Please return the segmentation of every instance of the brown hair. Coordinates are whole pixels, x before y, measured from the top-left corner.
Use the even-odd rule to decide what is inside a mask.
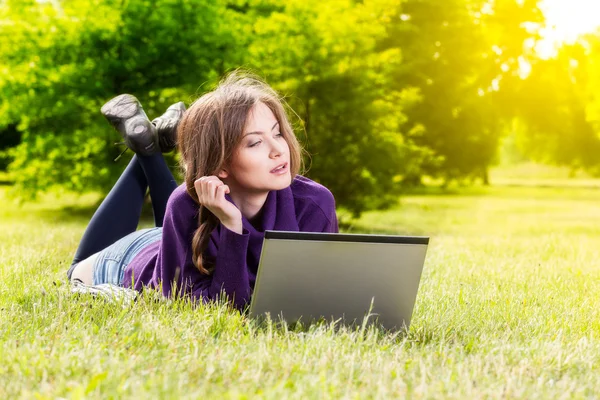
[[[188,194],[199,204],[194,181],[203,176],[215,175],[229,163],[240,142],[249,113],[255,104],[261,102],[270,108],[280,125],[280,131],[290,148],[290,170],[292,178],[299,173],[302,163],[301,148],[295,136],[285,110],[285,102],[273,89],[260,79],[250,74],[235,71],[225,77],[214,90],[205,94],[196,100],[184,114],[177,128],[177,140]],[[192,260],[201,273],[210,274],[215,267],[203,264],[202,254],[207,247],[210,235],[220,221],[207,209],[200,204],[198,218],[198,228],[193,235],[192,244]]]

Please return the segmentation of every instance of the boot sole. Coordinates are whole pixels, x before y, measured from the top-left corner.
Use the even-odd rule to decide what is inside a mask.
[[[127,147],[136,153],[143,155],[150,155],[156,153],[159,145],[157,133],[154,127],[148,119],[142,107],[137,98],[129,94],[122,94],[112,99],[101,107],[101,112],[106,118],[121,135]]]
[[[127,94],[122,94],[112,99],[102,106],[101,112],[105,117],[111,121],[128,119],[135,115],[141,107],[141,105],[138,100],[134,96]]]

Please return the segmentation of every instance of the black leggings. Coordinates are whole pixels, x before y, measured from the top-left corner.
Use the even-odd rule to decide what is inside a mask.
[[[162,155],[158,153],[150,156],[135,155],[127,166],[114,186],[95,212],[90,221],[82,238],[67,275],[69,279],[76,264],[105,248],[129,234],[137,230],[143,203],[147,188],[149,187],[154,216],[155,226],[162,227],[168,198],[177,186],[177,184]]]

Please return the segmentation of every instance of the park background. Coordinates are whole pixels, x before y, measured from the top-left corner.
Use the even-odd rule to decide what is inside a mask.
[[[600,4],[593,0],[330,0],[227,0],[0,0],[0,244],[0,397],[136,397],[195,398],[200,396],[322,398],[402,397],[429,398],[596,398],[600,396],[600,258],[600,21]],[[110,305],[99,299],[73,297],[63,275],[92,212],[132,155],[114,144],[121,139],[98,111],[104,102],[123,92],[137,96],[152,119],[178,100],[190,104],[229,71],[241,67],[262,76],[287,99],[296,131],[308,154],[306,175],[328,186],[335,195],[343,231],[431,236],[431,241],[410,332],[393,336],[371,328],[359,332],[323,324],[309,327],[259,326],[221,305],[193,308],[184,302],[155,302],[149,295],[132,306]],[[177,153],[167,159],[177,174]],[[146,214],[140,226],[152,223]]]

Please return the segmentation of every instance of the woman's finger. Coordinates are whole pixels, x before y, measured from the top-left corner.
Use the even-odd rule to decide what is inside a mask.
[[[204,197],[202,187],[202,178],[205,178],[203,177],[199,178],[194,181],[194,189],[196,189],[196,194],[198,197],[198,203],[203,204],[204,204]]]
[[[219,186],[218,185],[216,192],[216,200],[219,202],[223,201],[227,201],[225,198],[225,194],[228,193],[229,193],[229,189],[227,185],[223,184]]]
[[[211,180],[207,182],[207,194],[213,201],[217,201],[217,203],[219,199],[217,196],[217,191],[218,187],[222,186],[223,184],[224,183],[217,179],[218,180]]]
[[[202,176],[194,182],[195,187],[197,195],[198,195],[198,200],[200,204],[205,205],[208,199],[207,196],[207,188],[206,184],[208,181],[209,177],[207,176]]]
[[[197,193],[199,196],[202,189],[202,185],[206,178],[207,178],[206,176],[202,176],[194,181],[194,185]]]

